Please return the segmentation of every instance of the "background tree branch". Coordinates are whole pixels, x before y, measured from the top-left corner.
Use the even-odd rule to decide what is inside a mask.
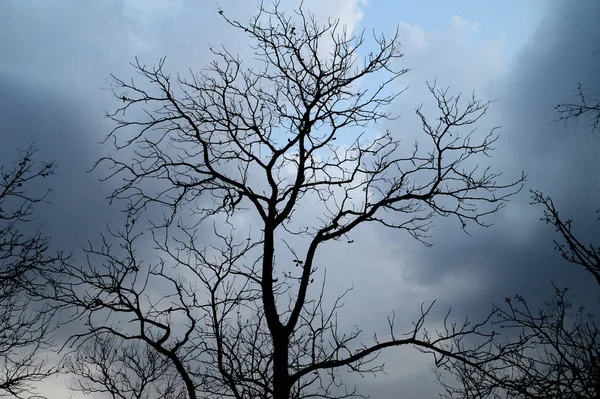
[[[49,238],[34,226],[35,218],[35,205],[46,200],[48,192],[30,193],[31,187],[41,180],[55,173],[54,163],[36,163],[34,159],[37,149],[32,145],[25,149],[19,149],[17,160],[11,165],[0,164],[0,396],[18,398],[41,397],[35,394],[34,384],[57,372],[55,367],[48,363],[43,352],[49,348],[53,342],[53,332],[56,327],[56,321],[53,317],[53,311],[44,304],[32,300],[30,294],[39,288],[39,276],[52,266],[66,257],[63,253],[51,254]]]

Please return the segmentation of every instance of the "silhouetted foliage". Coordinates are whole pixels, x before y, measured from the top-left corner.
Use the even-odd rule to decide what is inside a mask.
[[[33,226],[35,204],[45,200],[47,193],[32,194],[28,191],[40,180],[54,173],[55,167],[53,163],[36,164],[33,159],[36,149],[32,146],[24,150],[20,150],[18,160],[11,165],[0,165],[0,397],[26,398],[33,394],[35,383],[54,373],[55,369],[48,365],[42,352],[51,345],[54,326],[52,312],[42,305],[31,300],[28,293],[36,289],[36,277],[41,272],[63,258],[62,254],[50,255],[48,238]]]
[[[403,231],[426,244],[433,216],[456,217],[463,229],[469,224],[485,225],[484,216],[495,213],[520,187],[523,177],[508,182],[478,162],[488,156],[497,137],[495,129],[481,136],[473,129],[490,104],[452,94],[433,85],[428,86],[440,113],[431,121],[419,108],[415,111],[422,124],[422,141],[406,148],[392,131],[376,134],[356,133],[378,121],[394,118],[387,108],[399,94],[391,85],[408,71],[397,66],[400,60],[398,37],[374,37],[375,51],[362,58],[359,52],[366,39],[362,34],[349,36],[336,20],[320,25],[300,7],[292,19],[275,6],[263,9],[247,25],[221,16],[232,27],[246,32],[253,41],[256,67],[244,70],[241,60],[224,49],[212,49],[215,59],[205,71],[187,78],[166,74],[164,58],[153,68],[136,61],[132,66],[145,83],[113,77],[113,90],[123,107],[108,115],[117,125],[108,137],[116,145],[115,155],[99,160],[99,167],[109,166],[109,176],[122,182],[111,199],[128,201],[126,227],[109,230],[99,245],[89,244],[87,265],[64,264],[52,299],[77,310],[87,329],[69,340],[74,352],[68,357],[67,368],[83,379],[73,387],[86,392],[106,392],[121,398],[333,398],[356,396],[356,390],[343,384],[340,369],[364,374],[382,371],[377,356],[382,349],[409,344],[434,355],[439,362],[449,358],[470,362],[480,354],[446,345],[473,333],[488,342],[492,336],[479,333],[480,324],[446,322],[439,334],[430,334],[423,326],[431,307],[423,306],[420,318],[400,332],[390,316],[388,334],[366,343],[359,341],[360,329],[343,332],[336,317],[345,293],[332,300],[327,294],[323,266],[319,267],[318,252],[326,244],[349,242],[358,225],[372,222]],[[164,212],[164,220],[149,227],[139,221],[147,208]],[[373,74],[380,84],[365,88],[363,78]],[[300,212],[307,209],[316,216],[312,221]],[[153,251],[139,250],[150,244]],[[151,240],[141,236],[150,231]]]

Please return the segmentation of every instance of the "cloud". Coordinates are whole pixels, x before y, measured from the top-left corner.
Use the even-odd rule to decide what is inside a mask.
[[[400,22],[398,26],[400,36],[402,39],[402,43],[404,51],[412,53],[424,49],[428,44],[424,33],[421,28],[416,25],[411,25],[404,22]]]
[[[150,65],[166,54],[169,72],[200,71],[212,58],[208,45],[224,45],[245,59],[253,53],[243,33],[230,30],[219,17],[216,3],[180,0],[169,2],[128,1],[40,3],[30,8],[22,2],[0,2],[0,48],[4,49],[0,69],[0,128],[3,138],[0,154],[5,158],[16,145],[35,140],[44,159],[57,159],[60,167],[54,180],[53,205],[41,216],[58,245],[76,249],[88,239],[95,239],[107,221],[121,222],[117,210],[104,201],[113,183],[99,184],[96,174],[85,174],[97,158],[112,149],[96,144],[113,126],[102,117],[103,111],[116,108],[110,93],[100,90],[110,72],[125,78],[133,74],[127,63],[137,56]],[[526,188],[539,188],[554,196],[563,213],[576,220],[582,234],[593,236],[596,221],[592,218],[599,192],[592,173],[598,170],[600,139],[568,126],[552,124],[554,105],[574,98],[579,80],[593,92],[600,87],[598,72],[600,56],[593,56],[597,28],[598,2],[553,2],[536,34],[511,62],[502,57],[504,39],[500,36],[480,42],[475,37],[479,25],[454,15],[442,31],[434,32],[398,20],[404,55],[400,66],[412,68],[397,88],[411,87],[398,100],[397,109],[403,116],[398,122],[378,125],[376,129],[389,129],[408,143],[419,136],[420,126],[412,111],[422,101],[426,110],[433,110],[423,82],[438,77],[439,84],[466,95],[475,89],[477,98],[498,99],[480,125],[481,133],[502,124],[500,143],[490,162],[510,179],[524,169],[530,177]],[[332,293],[356,283],[343,311],[340,323],[364,325],[366,342],[371,332],[385,327],[385,317],[392,308],[398,311],[399,322],[413,319],[421,302],[439,298],[441,311],[453,304],[457,315],[480,314],[489,309],[489,302],[519,292],[539,303],[550,294],[550,280],[579,288],[576,299],[584,299],[591,288],[584,273],[565,266],[552,248],[553,230],[539,222],[540,209],[530,206],[526,190],[492,220],[496,225],[488,229],[472,229],[470,237],[460,233],[454,220],[436,220],[432,247],[428,250],[405,235],[369,225],[357,231],[354,244],[333,245],[319,255],[319,264],[327,267]],[[360,383],[360,391],[381,398],[396,397],[399,389],[409,397],[433,397],[429,360],[412,350],[399,350],[381,357],[388,361],[388,378]],[[322,2],[304,2],[322,20],[332,16],[354,28],[360,28],[365,2],[346,0]],[[222,4],[228,15],[243,21],[256,10],[254,2],[240,1]]]
[[[323,2],[318,0],[308,0],[303,2],[303,8],[315,14],[318,20],[323,23],[330,19],[334,20],[339,19],[341,25],[346,25],[349,32],[353,32],[362,19],[363,17],[363,9],[367,4],[367,0],[339,0],[327,2]],[[290,3],[291,9],[294,3]]]
[[[590,39],[598,34],[594,16],[598,14],[598,5],[586,4],[575,8],[571,3],[563,2],[553,5],[532,39],[511,63],[502,62],[496,41],[489,42],[486,53],[480,43],[464,42],[454,47],[441,46],[435,50],[428,50],[418,61],[432,65],[443,65],[440,81],[450,81],[452,86],[466,91],[473,87],[488,98],[497,99],[480,125],[483,131],[492,126],[500,126],[500,140],[490,162],[508,178],[524,170],[528,175],[528,181],[523,191],[497,216],[490,219],[495,225],[488,229],[473,229],[470,236],[461,235],[451,220],[437,220],[432,249],[421,249],[412,242],[405,243],[403,263],[413,265],[403,276],[413,284],[430,288],[430,293],[437,293],[444,304],[452,304],[459,314],[467,313],[474,314],[485,312],[489,303],[517,293],[523,294],[535,304],[541,304],[551,293],[551,280],[561,285],[581,287],[573,301],[595,300],[593,288],[585,272],[565,263],[553,249],[554,230],[539,221],[542,209],[529,205],[528,189],[540,189],[554,197],[563,214],[574,219],[581,235],[592,239],[596,228],[595,211],[600,187],[594,183],[593,173],[600,165],[597,155],[600,145],[598,138],[588,134],[580,127],[576,133],[571,125],[554,124],[554,105],[574,99],[577,81],[584,82],[592,93],[600,87],[600,82],[597,74],[600,58],[592,55],[594,48]],[[381,232],[382,241],[394,246],[398,239],[388,232]]]
[[[455,28],[466,30],[477,30],[478,26],[479,26],[478,22],[470,23],[461,17],[457,15],[453,15],[451,19],[451,25]]]

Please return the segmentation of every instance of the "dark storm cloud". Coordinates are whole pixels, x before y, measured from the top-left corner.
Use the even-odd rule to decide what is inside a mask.
[[[538,303],[550,296],[550,283],[581,288],[574,299],[584,298],[592,285],[584,272],[564,263],[552,247],[553,230],[538,220],[542,209],[529,205],[528,188],[539,189],[554,197],[562,213],[580,224],[582,234],[594,239],[598,186],[594,178],[599,165],[600,138],[587,134],[583,122],[577,127],[552,124],[555,104],[575,99],[577,82],[582,81],[591,92],[600,93],[599,57],[591,54],[598,46],[600,2],[589,1],[553,3],[532,41],[524,47],[506,75],[488,87],[484,96],[501,100],[493,104],[485,121],[486,126],[502,125],[501,139],[492,160],[496,170],[504,171],[507,179],[518,176],[523,169],[529,176],[525,189],[498,215],[491,218],[493,228],[470,228],[471,237],[460,232],[456,221],[437,219],[432,238],[434,248],[427,248],[395,232],[366,229],[357,232],[355,246],[333,246],[322,255],[323,264],[330,267],[329,278],[333,292],[356,283],[356,293],[348,298],[343,322],[350,325],[358,323],[368,331],[385,325],[385,316],[391,308],[407,309],[398,315],[405,321],[413,318],[421,301],[439,298],[441,312],[452,304],[458,317],[486,312],[490,304],[518,292]],[[134,72],[126,65],[137,54],[150,64],[167,53],[169,70],[185,72],[190,66],[196,71],[208,62],[207,42],[218,39],[235,45],[235,36],[219,35],[211,18],[198,22],[199,16],[217,12],[212,4],[182,11],[176,9],[178,24],[170,17],[157,22],[134,15],[136,9],[125,10],[122,2],[53,2],[28,9],[18,2],[0,3],[0,131],[2,160],[17,146],[34,141],[40,149],[40,160],[58,160],[58,176],[53,177],[52,207],[44,207],[43,219],[58,246],[75,250],[88,239],[95,240],[108,219],[119,221],[116,207],[108,207],[105,197],[110,191],[110,184],[98,184],[98,175],[85,173],[108,147],[96,145],[112,127],[102,116],[104,109],[115,109],[109,93],[99,90],[110,72],[127,79]],[[422,355],[404,350],[391,352],[387,370],[390,375],[360,386],[360,391],[380,398],[392,397],[419,398],[432,395],[431,374],[421,374]],[[471,87],[462,87],[462,81],[447,81],[433,58],[423,73],[417,63],[406,65],[415,69],[408,75],[411,85],[420,85],[440,72],[440,81],[455,90],[469,92]],[[483,68],[472,62],[476,82],[486,81],[486,69],[498,60],[492,58]],[[404,96],[399,99],[413,108],[422,99]],[[230,8],[240,15],[250,15],[249,5]],[[413,369],[413,373],[394,374],[395,367]],[[477,49],[463,53],[477,61]],[[454,56],[452,47],[444,50],[448,58]],[[413,49],[406,47],[407,59]],[[237,42],[242,53],[248,50]]]
[[[85,107],[81,107],[76,99],[43,84],[30,77],[22,79],[0,73],[0,130],[2,138],[2,147],[0,154],[3,160],[13,159],[17,155],[14,149],[33,143],[39,150],[35,157],[36,162],[56,160],[58,166],[57,175],[46,179],[52,191],[49,197],[51,204],[39,204],[38,209],[40,220],[46,223],[44,230],[53,237],[54,244],[64,249],[74,249],[85,242],[87,236],[100,230],[110,215],[105,197],[108,193],[107,185],[97,184],[97,175],[86,173],[93,165],[93,160],[99,156],[95,143],[103,133],[100,125],[89,122],[96,119]]]
[[[151,65],[167,53],[173,55],[169,67],[183,71],[192,66],[203,67],[208,50],[204,42],[199,51],[189,51],[191,38],[209,40],[213,22],[198,25],[193,23],[193,19],[210,11],[216,15],[216,5],[193,6],[184,17],[186,23],[172,24],[183,12],[176,1],[165,9],[156,9],[162,2],[105,2],[36,2],[3,2],[0,6],[0,47],[3,51],[0,66],[0,156],[8,160],[16,155],[14,148],[34,143],[40,149],[36,159],[58,162],[57,175],[50,180],[52,186],[51,205],[39,208],[47,233],[53,236],[55,245],[75,252],[89,239],[95,240],[108,221],[122,222],[118,212],[120,205],[109,207],[106,197],[111,192],[112,182],[101,183],[97,180],[103,176],[102,169],[88,174],[97,159],[111,151],[110,144],[98,144],[115,125],[104,117],[104,111],[117,109],[107,79],[111,73],[126,78],[135,73],[128,64],[137,56]],[[248,9],[244,6],[235,9],[241,13]],[[181,69],[177,62],[188,61]]]
[[[490,85],[488,92],[500,99],[490,108],[489,122],[502,126],[500,140],[491,163],[509,179],[524,170],[529,177],[524,189],[500,214],[488,219],[496,225],[488,229],[472,228],[470,238],[458,233],[456,222],[438,220],[431,249],[420,248],[413,243],[408,253],[411,266],[408,278],[418,284],[443,288],[445,280],[457,275],[471,277],[473,285],[480,285],[469,295],[459,292],[439,292],[445,303],[457,306],[460,313],[484,312],[489,301],[498,301],[519,292],[536,304],[549,297],[552,283],[579,289],[573,300],[594,299],[594,286],[585,272],[565,263],[553,249],[554,230],[539,220],[543,208],[529,205],[529,189],[538,189],[553,197],[563,216],[575,220],[577,232],[592,241],[597,230],[595,211],[600,188],[595,175],[600,165],[600,138],[587,133],[585,123],[580,122],[576,131],[573,124],[555,124],[554,105],[576,100],[577,82],[583,82],[591,94],[600,92],[600,57],[592,54],[597,48],[596,38],[600,36],[597,19],[600,14],[600,2],[555,2],[530,42],[525,46],[513,62],[506,76]]]
[[[103,152],[98,143],[111,127],[103,117],[104,110],[112,107],[110,93],[101,89],[111,68],[123,68],[117,61],[128,51],[127,41],[118,39],[123,38],[123,21],[114,2],[101,2],[69,4],[37,2],[35,8],[30,2],[5,2],[0,7],[4,22],[0,28],[0,45],[3,55],[0,65],[0,133],[2,144],[0,152],[4,160],[15,156],[14,148],[34,143],[39,150],[35,160],[54,161],[58,164],[57,175],[48,179],[52,186],[51,205],[39,206],[40,220],[46,223],[44,230],[53,237],[54,246],[68,250],[76,250],[89,239],[95,236],[116,213],[116,209],[109,209],[106,197],[109,192],[108,185],[98,183],[99,173],[87,173]]]

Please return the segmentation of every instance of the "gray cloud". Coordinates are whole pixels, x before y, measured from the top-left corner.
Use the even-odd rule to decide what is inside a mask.
[[[600,81],[597,74],[600,58],[592,54],[595,44],[592,39],[598,34],[595,18],[600,10],[597,4],[585,2],[575,4],[565,2],[553,6],[529,44],[523,48],[504,77],[491,84],[487,92],[501,100],[493,105],[489,117],[491,123],[501,125],[501,139],[493,162],[509,176],[524,170],[528,175],[528,181],[523,192],[493,221],[497,224],[492,229],[473,231],[473,237],[462,239],[442,226],[435,239],[437,248],[426,252],[415,262],[421,270],[415,275],[426,279],[462,270],[473,275],[487,274],[489,289],[484,294],[498,297],[518,292],[532,296],[532,300],[539,300],[537,293],[547,294],[550,280],[562,285],[585,285],[586,273],[566,265],[552,249],[553,230],[537,220],[541,214],[541,208],[529,206],[528,188],[538,189],[553,197],[563,213],[576,221],[583,236],[593,238],[592,229],[596,227],[595,210],[597,206],[598,188],[593,175],[598,168],[600,140],[586,132],[582,123],[576,133],[572,125],[554,124],[554,105],[575,99],[577,82],[584,82],[592,93],[600,87]],[[447,268],[439,267],[444,263],[449,264]]]
[[[355,245],[333,246],[321,256],[322,265],[328,265],[332,291],[355,283],[356,288],[341,316],[349,326],[360,320],[367,332],[380,329],[390,308],[398,309],[403,320],[410,320],[421,301],[439,298],[441,311],[452,304],[457,315],[486,313],[490,303],[519,292],[538,304],[550,295],[550,282],[578,288],[573,300],[590,300],[593,286],[583,271],[567,266],[552,249],[553,230],[538,220],[542,209],[529,206],[528,188],[540,189],[554,197],[562,212],[577,222],[581,233],[593,239],[596,226],[594,215],[599,188],[594,178],[599,166],[600,138],[587,134],[582,123],[575,132],[573,125],[552,124],[554,105],[574,98],[579,80],[596,94],[600,88],[600,56],[591,55],[597,48],[599,4],[595,2],[565,2],[552,2],[537,32],[510,65],[502,63],[500,39],[474,45],[469,39],[468,25],[456,23],[441,34],[431,35],[414,26],[402,25],[406,66],[414,68],[403,83],[411,87],[397,105],[404,115],[399,124],[386,126],[411,140],[420,129],[410,110],[427,98],[423,96],[423,81],[438,75],[440,83],[458,91],[477,89],[480,97],[500,100],[493,104],[481,128],[502,125],[501,140],[491,162],[509,178],[525,170],[529,177],[526,187],[501,214],[489,220],[496,224],[488,229],[471,229],[472,236],[463,235],[453,220],[437,220],[432,240],[434,247],[427,249],[403,235],[368,226],[357,233]],[[105,202],[111,183],[99,184],[97,174],[86,174],[93,162],[110,148],[96,144],[112,127],[102,116],[102,112],[115,106],[108,92],[100,90],[109,72],[125,78],[132,75],[127,63],[136,55],[149,64],[168,54],[168,68],[175,72],[202,68],[210,59],[208,44],[224,44],[244,55],[250,52],[241,36],[222,34],[223,23],[216,18],[217,6],[180,1],[169,9],[154,9],[161,3],[107,2],[78,2],[38,3],[34,9],[23,6],[24,2],[1,3],[0,46],[4,51],[0,68],[0,154],[4,160],[17,145],[35,141],[40,149],[40,159],[56,159],[61,167],[53,181],[52,205],[41,215],[57,245],[75,249],[89,239],[95,239],[108,220],[119,220],[116,209]],[[400,390],[407,398],[433,397],[437,389],[431,384],[430,360],[411,350],[397,350],[387,355],[389,376],[372,381],[357,381],[362,392],[381,398],[397,397]],[[359,21],[358,11],[344,2],[345,7],[334,8],[351,23]],[[229,10],[241,19],[252,12],[251,2],[239,2]]]

